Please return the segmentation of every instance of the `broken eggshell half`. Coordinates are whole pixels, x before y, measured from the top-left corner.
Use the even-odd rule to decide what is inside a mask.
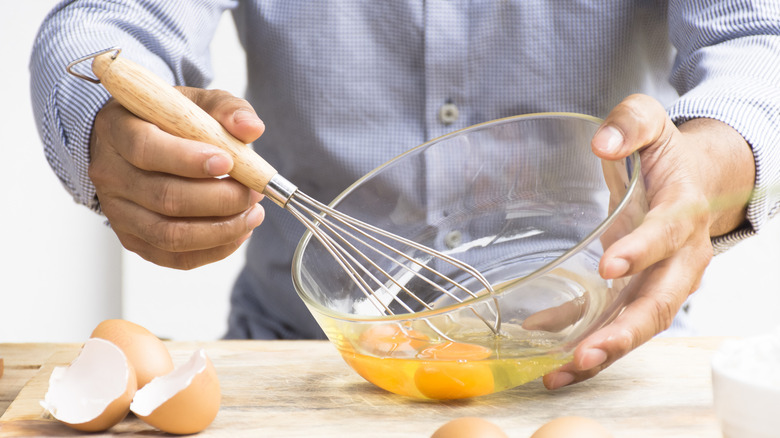
[[[154,378],[171,372],[174,368],[173,361],[164,343],[156,336],[144,327],[126,320],[116,319],[111,319],[101,322],[93,331],[90,338],[101,338],[113,343],[122,349],[135,371],[138,388],[141,388]]]
[[[154,379],[136,393],[130,408],[133,413],[146,423],[168,433],[177,434],[190,434],[202,431],[214,420],[219,410],[221,396],[219,382],[215,368],[202,348],[193,354],[188,362],[175,369],[170,373]]]
[[[49,380],[49,388],[41,405],[56,419],[77,430],[91,432],[104,431],[121,422],[129,412],[130,405],[137,388],[136,376],[131,364],[121,349],[111,342],[98,338],[92,338],[85,342],[77,358],[66,367],[57,367],[53,370]]]

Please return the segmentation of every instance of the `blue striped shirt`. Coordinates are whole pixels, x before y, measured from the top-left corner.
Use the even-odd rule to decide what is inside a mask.
[[[756,194],[747,211],[750,226],[714,240],[717,252],[759,229],[780,207],[780,16],[778,0],[604,0],[468,1],[462,0],[394,1],[219,0],[177,1],[82,0],[62,2],[43,23],[31,59],[33,105],[49,163],[76,201],[100,211],[94,188],[87,174],[91,120],[108,97],[104,89],[66,75],[63,67],[73,59],[112,46],[122,46],[124,56],[146,66],[173,84],[206,87],[210,78],[209,44],[222,13],[231,8],[247,58],[248,76],[247,96],[268,128],[255,147],[278,170],[307,193],[326,202],[366,172],[407,149],[442,134],[480,122],[517,114],[547,111],[577,112],[603,117],[626,95],[638,92],[649,94],[667,105],[669,115],[678,123],[697,117],[715,118],[733,126],[752,146],[756,164]],[[273,337],[319,336],[319,330],[291,289],[290,258],[303,229],[283,210],[269,206],[264,224],[256,230],[248,249],[247,264],[234,289],[230,336]],[[247,327],[250,320],[270,319],[265,327]]]

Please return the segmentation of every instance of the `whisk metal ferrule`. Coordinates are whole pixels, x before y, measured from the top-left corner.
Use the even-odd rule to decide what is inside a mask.
[[[298,187],[285,178],[280,174],[276,173],[269,181],[263,193],[265,195],[282,208],[284,208],[292,197],[297,192]]]

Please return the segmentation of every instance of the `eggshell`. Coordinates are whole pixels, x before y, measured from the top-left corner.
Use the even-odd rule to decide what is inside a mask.
[[[41,404],[56,419],[77,430],[91,432],[107,430],[124,419],[127,414],[137,387],[135,373],[121,349],[112,343],[102,339],[95,338],[87,340],[76,359],[67,367],[58,367],[53,370],[49,382],[49,388]]]
[[[601,424],[594,420],[589,418],[574,416],[560,417],[545,424],[534,433],[530,438],[612,438],[612,434],[604,428]]]
[[[137,392],[130,408],[141,420],[165,432],[176,434],[188,434],[200,432],[212,422],[218,413],[221,398],[219,383],[215,368],[203,349],[195,352],[187,363],[164,376],[156,378]]]
[[[508,438],[507,434],[499,427],[493,423],[478,417],[462,417],[450,421],[446,423],[434,432],[431,438]]]
[[[144,327],[126,320],[114,319],[101,322],[93,331],[91,338],[100,338],[110,341],[121,348],[136,371],[137,388],[141,388],[154,378],[171,372],[174,368],[173,362],[169,352],[161,340]]]

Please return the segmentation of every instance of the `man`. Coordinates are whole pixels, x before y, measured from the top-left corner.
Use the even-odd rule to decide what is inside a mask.
[[[251,234],[246,265],[234,287],[228,337],[280,338],[321,337],[321,332],[290,287],[290,258],[303,228],[279,208],[258,206],[259,196],[230,179],[214,179],[232,169],[231,159],[214,146],[175,138],[130,115],[100,88],[66,75],[62,67],[73,59],[113,46],[122,46],[122,55],[140,63],[172,83],[194,87],[181,90],[244,142],[254,142],[258,152],[305,192],[326,202],[368,171],[414,145],[471,124],[517,114],[547,111],[579,112],[606,118],[592,142],[593,153],[612,160],[640,150],[651,209],[641,227],[606,250],[599,269],[605,279],[645,272],[646,280],[635,298],[615,321],[581,342],[571,363],[544,378],[548,388],[557,388],[590,377],[669,326],[688,295],[694,291],[712,255],[759,228],[778,209],[778,196],[767,190],[780,180],[777,137],[780,108],[780,11],[776,1],[697,0],[586,2],[533,1],[495,2],[428,1],[358,2],[255,1],[147,2],[125,0],[110,3],[90,1],[65,2],[47,18],[37,39],[32,62],[34,103],[48,160],[76,200],[105,215],[124,246],[156,264],[187,269],[222,259],[239,247]],[[222,12],[230,7],[247,54],[248,82],[247,101],[220,92],[203,90],[209,78],[208,44]],[[664,83],[668,75],[675,90]]]

